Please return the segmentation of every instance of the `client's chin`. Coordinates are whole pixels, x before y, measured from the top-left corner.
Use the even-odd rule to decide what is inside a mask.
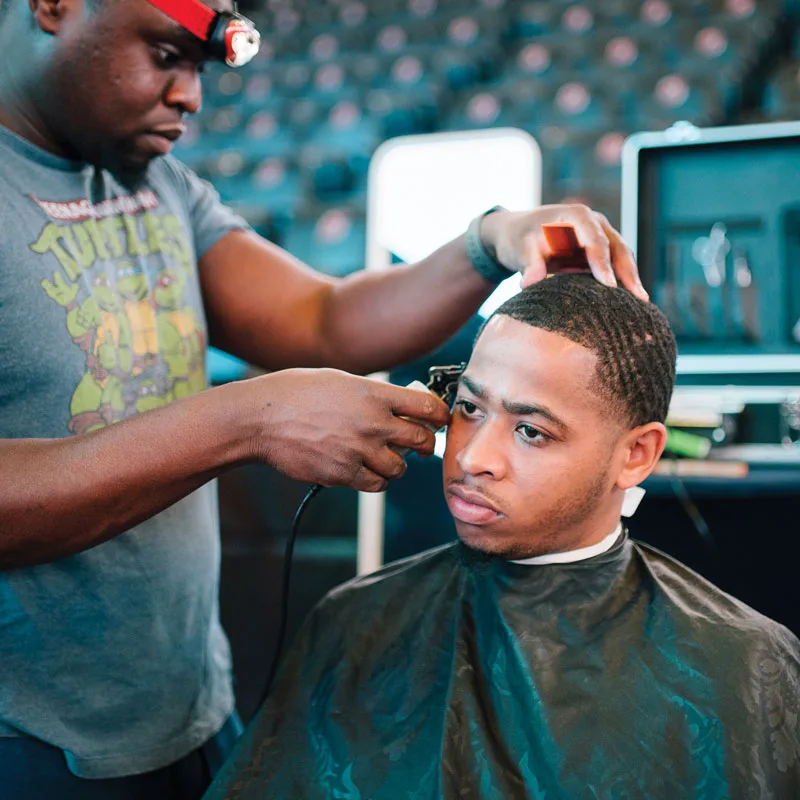
[[[464,546],[473,551],[481,554],[509,559],[524,557],[515,554],[519,548],[514,546],[500,531],[493,531],[489,528],[483,528],[464,524],[455,519],[455,526],[460,540]]]
[[[514,534],[510,533],[501,526],[481,526],[467,525],[454,518],[456,530],[461,543],[471,551],[485,555],[506,560],[520,560],[538,557],[573,548],[559,546],[559,541],[548,535],[539,535],[533,542],[529,537],[521,541],[519,531]]]

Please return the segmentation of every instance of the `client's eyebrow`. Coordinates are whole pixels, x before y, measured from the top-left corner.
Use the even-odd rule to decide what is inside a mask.
[[[545,406],[531,403],[502,400],[502,407],[507,413],[517,416],[530,416],[537,415],[543,417],[561,429],[566,431],[569,427],[560,418]],[[487,388],[465,375],[461,375],[460,382],[472,395],[479,399],[486,399],[489,393]]]

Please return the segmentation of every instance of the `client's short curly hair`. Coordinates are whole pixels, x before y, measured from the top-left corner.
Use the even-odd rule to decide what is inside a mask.
[[[677,350],[675,338],[666,317],[655,305],[639,300],[625,289],[608,287],[586,274],[569,274],[551,277],[523,290],[499,307],[495,313],[563,336],[592,351],[597,357],[596,386],[599,394],[609,401],[617,413],[633,428],[654,421],[665,422],[674,385]]]

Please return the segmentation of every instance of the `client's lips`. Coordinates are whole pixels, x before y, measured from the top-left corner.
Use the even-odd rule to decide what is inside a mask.
[[[451,485],[446,492],[446,500],[451,513],[455,519],[468,524],[477,525],[485,525],[501,517],[502,513],[486,498],[482,494],[468,490],[458,485]]]

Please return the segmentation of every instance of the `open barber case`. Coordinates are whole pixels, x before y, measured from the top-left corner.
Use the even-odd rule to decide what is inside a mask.
[[[678,339],[681,356],[679,385],[714,384],[765,385],[761,376],[795,382],[800,369],[800,122],[702,129],[683,122],[664,132],[635,134],[627,142],[623,158],[622,234],[635,250],[645,286],[668,317]]]

